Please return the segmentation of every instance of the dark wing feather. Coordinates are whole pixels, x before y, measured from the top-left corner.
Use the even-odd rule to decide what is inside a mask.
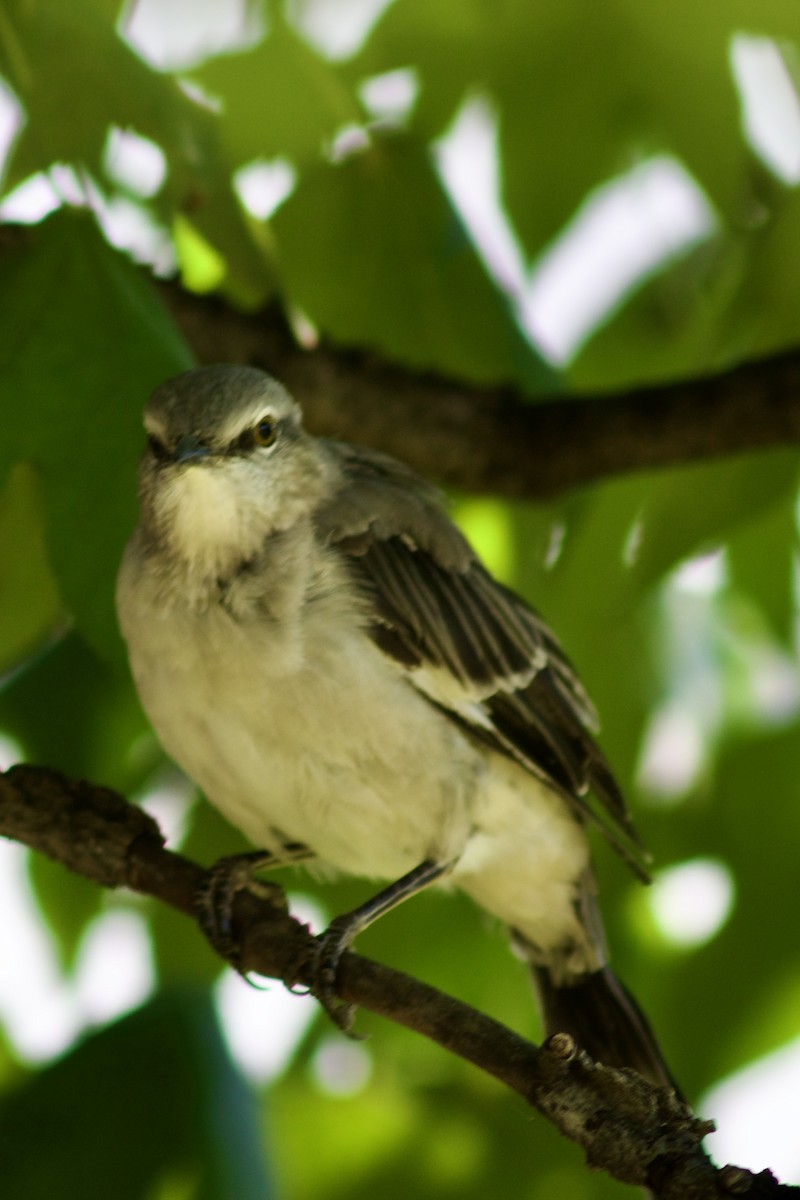
[[[347,445],[327,443],[341,473],[341,487],[316,515],[320,534],[344,553],[366,604],[372,637],[382,650],[409,671],[410,681],[480,740],[517,761],[564,796],[582,818],[592,819],[639,874],[644,875],[640,848],[623,797],[590,731],[597,726],[593,707],[552,632],[522,600],[490,576],[445,513],[438,492],[400,464],[375,452]],[[426,672],[444,673],[463,697],[463,704],[450,703],[425,687]],[[586,798],[591,791],[603,807],[598,812]]]

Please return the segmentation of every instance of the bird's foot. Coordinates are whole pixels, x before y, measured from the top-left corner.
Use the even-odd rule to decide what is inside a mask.
[[[283,889],[277,884],[256,879],[255,872],[283,864],[275,856],[265,851],[256,851],[220,858],[209,870],[204,884],[195,896],[195,905],[200,925],[213,948],[225,961],[241,974],[241,949],[233,933],[233,908],[237,893],[246,890],[276,907],[286,910],[287,904]]]
[[[317,998],[336,1025],[347,1035],[360,1041],[360,1036],[350,1032],[357,1007],[342,1000],[336,994],[338,970],[342,956],[352,944],[356,936],[384,914],[401,902],[434,882],[450,870],[452,863],[428,859],[357,908],[334,919],[325,932],[316,938],[316,949],[309,965],[311,977],[310,992]]]
[[[348,950],[360,928],[360,922],[354,918],[354,914],[349,913],[333,920],[327,929],[317,937],[315,952],[310,964],[312,978],[309,990],[322,1006],[330,1018],[343,1033],[354,1040],[363,1040],[363,1035],[353,1033],[352,1027],[357,1007],[340,999],[336,993],[338,971],[342,955]]]

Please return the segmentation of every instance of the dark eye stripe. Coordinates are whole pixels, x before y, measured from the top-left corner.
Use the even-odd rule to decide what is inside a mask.
[[[147,438],[147,443],[150,451],[155,459],[159,461],[164,461],[170,457],[168,450],[160,440],[154,435],[150,434]]]

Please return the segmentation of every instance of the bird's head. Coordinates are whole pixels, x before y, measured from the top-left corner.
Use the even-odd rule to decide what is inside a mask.
[[[217,571],[254,554],[270,535],[288,528],[312,512],[322,491],[327,466],[316,442],[303,431],[300,407],[276,380],[254,368],[224,365],[196,368],[162,384],[152,395],[143,414],[148,444],[139,469],[143,529],[149,537],[191,566]]]

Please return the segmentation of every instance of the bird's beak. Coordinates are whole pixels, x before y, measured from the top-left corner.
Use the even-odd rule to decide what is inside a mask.
[[[175,463],[180,463],[208,457],[212,454],[210,447],[199,438],[194,435],[186,435],[180,439],[173,452],[172,458]]]

